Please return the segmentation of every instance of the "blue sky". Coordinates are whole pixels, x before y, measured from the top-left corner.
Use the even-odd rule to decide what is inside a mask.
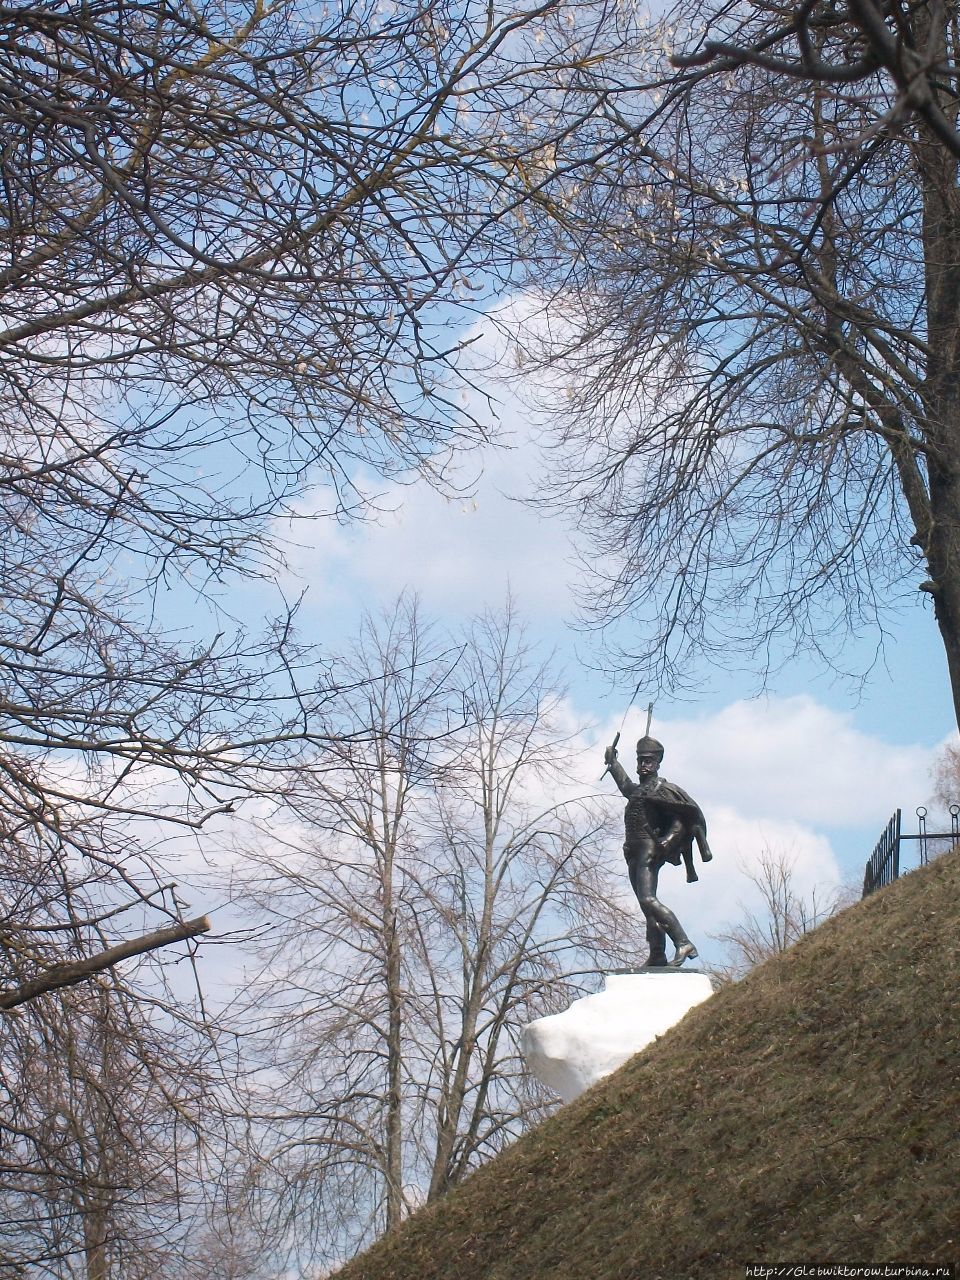
[[[676,883],[687,909],[701,938],[738,914],[738,902],[751,898],[747,872],[765,844],[795,858],[800,888],[862,878],[863,865],[894,807],[909,813],[930,799],[932,757],[955,727],[942,648],[927,597],[918,598],[889,619],[890,634],[866,684],[850,684],[801,660],[785,667],[758,697],[756,677],[729,671],[706,672],[696,696],[657,702],[654,730],[668,747],[662,773],[690,790],[706,809],[716,860],[694,888]],[[277,527],[289,568],[275,586],[290,600],[306,590],[300,625],[308,637],[335,649],[354,632],[363,609],[387,608],[402,590],[416,591],[428,613],[454,626],[482,607],[501,605],[510,592],[534,640],[554,651],[568,683],[570,715],[584,726],[582,779],[600,778],[603,745],[623,725],[624,747],[641,731],[648,690],[641,690],[623,724],[632,689],[610,686],[595,639],[572,627],[577,580],[576,543],[560,518],[535,503],[540,457],[528,411],[515,386],[499,380],[495,365],[486,384],[496,397],[500,446],[465,460],[461,473],[464,495],[444,498],[424,483],[380,484],[380,515],[366,522],[342,526],[326,518]],[[875,654],[875,637],[850,648],[850,667],[869,667]],[[610,806],[623,804],[611,787]]]

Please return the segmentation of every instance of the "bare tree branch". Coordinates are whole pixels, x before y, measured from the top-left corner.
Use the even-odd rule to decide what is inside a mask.
[[[126,959],[202,935],[211,929],[209,918],[205,916],[125,941],[96,954],[74,962],[55,965],[42,974],[22,984],[13,991],[0,992],[0,1010],[12,1009],[45,993],[80,983]]]
[[[772,5],[759,5],[760,23],[748,20],[723,40],[705,38],[695,52],[674,55],[672,62],[681,70],[703,68],[729,73],[750,65],[809,84],[844,85],[876,79],[878,71],[886,74],[897,91],[882,119],[883,129],[908,128],[915,119],[921,121],[941,145],[960,158],[960,134],[956,127],[955,90],[944,103],[944,90],[956,81],[956,62],[938,38],[948,17],[942,0],[906,7],[897,0],[851,0],[846,7],[817,0],[804,0],[787,23],[783,21],[783,9]],[[831,147],[855,150],[869,134],[861,129]]]

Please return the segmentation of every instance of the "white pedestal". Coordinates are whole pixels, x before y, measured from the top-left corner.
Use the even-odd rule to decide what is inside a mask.
[[[681,971],[661,974],[651,973],[606,976],[604,991],[574,1001],[565,1012],[535,1020],[523,1029],[522,1052],[530,1072],[567,1102],[614,1070],[682,1019],[688,1011],[714,993],[711,980],[704,974]]]

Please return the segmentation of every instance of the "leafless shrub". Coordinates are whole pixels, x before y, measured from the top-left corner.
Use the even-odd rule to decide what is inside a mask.
[[[815,886],[807,896],[797,888],[795,858],[787,851],[764,847],[754,869],[745,874],[759,894],[759,902],[756,906],[740,904],[742,917],[711,936],[726,947],[726,960],[717,969],[717,975],[726,980],[735,979],[769,958],[781,954],[825,919],[854,900],[855,894],[850,888],[819,889]]]

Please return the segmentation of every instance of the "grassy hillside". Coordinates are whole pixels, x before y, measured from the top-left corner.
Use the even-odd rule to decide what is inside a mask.
[[[833,918],[789,951],[691,1012],[682,1024],[472,1177],[450,1197],[419,1214],[338,1274],[338,1280],[677,1280],[687,1277],[743,1277],[745,1263],[954,1263],[960,1256],[960,856],[955,852]]]

